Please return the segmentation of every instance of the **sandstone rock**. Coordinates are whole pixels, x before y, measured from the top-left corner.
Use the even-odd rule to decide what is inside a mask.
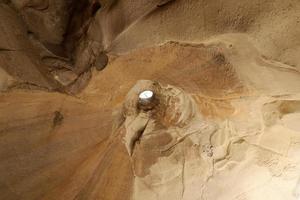
[[[108,57],[105,53],[101,53],[96,59],[95,64],[94,64],[96,69],[99,71],[103,70],[106,66],[108,63]]]
[[[52,73],[55,79],[59,82],[64,86],[67,86],[74,82],[77,78],[78,76],[73,72],[69,70],[55,70],[57,71],[53,71]]]
[[[46,88],[53,89],[58,87],[55,81],[50,78],[45,66],[41,64],[38,53],[31,44],[26,36],[26,29],[22,23],[21,19],[18,17],[16,12],[8,6],[4,4],[0,4],[1,15],[0,18],[1,33],[0,46],[1,47],[0,54],[0,63],[1,67],[7,71],[10,75],[21,81],[37,85]]]
[[[22,16],[29,30],[35,34],[39,39],[40,41],[45,43],[60,44],[63,40],[63,36],[67,28],[68,21],[69,19],[69,15],[68,8],[70,5],[68,1],[52,0],[40,1],[42,0],[30,0],[28,1],[12,1],[16,7],[20,10]]]
[[[11,85],[15,82],[13,78],[9,75],[1,68],[0,69],[0,92],[6,91]]]
[[[71,86],[70,84],[66,89],[67,92],[71,94],[76,94],[82,91],[88,84],[91,77],[92,76],[91,71],[87,71],[87,72],[82,73]],[[70,76],[67,82],[68,84],[73,83],[70,81],[76,78],[74,77],[78,77],[73,73],[71,72],[67,72],[71,75]]]
[[[300,88],[299,53],[299,17],[300,3],[294,0],[280,1],[255,0],[251,1],[223,0],[216,1],[120,0],[91,0],[67,1],[14,0],[0,1],[0,199],[11,200],[18,199],[27,200],[42,199],[69,200],[73,199],[104,200],[205,200],[297,200],[299,196],[300,158]],[[155,95],[153,104],[143,108],[138,96],[144,90],[151,90]]]

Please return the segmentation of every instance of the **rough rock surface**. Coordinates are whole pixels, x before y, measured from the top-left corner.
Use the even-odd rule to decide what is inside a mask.
[[[11,200],[38,200],[42,199],[65,200],[77,199],[130,200],[252,200],[298,200],[300,196],[300,80],[300,2],[296,0],[279,1],[257,0],[250,1],[224,0],[215,1],[171,0],[113,0],[79,0],[1,0],[0,6],[0,199]],[[151,110],[142,110],[138,105],[138,95],[142,90],[153,90],[157,101]]]

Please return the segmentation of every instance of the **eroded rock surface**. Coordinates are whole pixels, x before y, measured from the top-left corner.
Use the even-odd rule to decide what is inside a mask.
[[[97,0],[82,1],[34,0],[13,1],[5,0],[0,3],[0,199],[11,200],[17,199],[94,200],[170,200],[297,200],[300,196],[300,108],[299,25],[300,4],[297,0],[279,1],[239,1],[233,0],[207,1],[153,0],[149,1]],[[145,110],[139,103],[139,94],[146,89],[155,93],[154,103]]]

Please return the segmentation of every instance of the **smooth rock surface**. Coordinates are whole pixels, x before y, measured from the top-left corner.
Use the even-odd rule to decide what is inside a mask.
[[[299,33],[300,1],[236,0],[205,1],[179,0],[168,1],[162,0],[140,1],[134,0],[44,1],[36,0],[12,1],[0,1],[0,199],[11,200],[73,200],[266,200],[298,200],[300,196],[300,61],[299,57],[300,43]],[[139,93],[150,89],[155,95],[155,101],[149,110],[139,107]]]

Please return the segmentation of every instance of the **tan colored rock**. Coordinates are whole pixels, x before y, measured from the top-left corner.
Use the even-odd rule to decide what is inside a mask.
[[[16,12],[6,4],[0,4],[0,24],[1,28],[0,51],[0,66],[5,70],[12,76],[18,80],[28,83],[37,85],[41,87],[46,88],[53,89],[58,87],[57,83],[52,79],[50,78],[50,74],[48,74],[46,66],[41,63],[40,60],[37,49],[35,49],[28,39],[26,33],[26,29],[20,17],[18,17]]]
[[[97,70],[100,71],[104,69],[108,63],[108,56],[104,53],[102,53],[98,55],[95,61],[95,64],[94,65]]]
[[[10,86],[12,86],[15,81],[10,75],[5,72],[7,71],[4,71],[1,67],[0,69],[0,92],[6,91],[8,90]]]
[[[62,85],[67,86],[74,82],[78,77],[75,73],[69,70],[56,70],[58,71],[53,71],[52,73],[55,79],[62,84]]]
[[[39,40],[44,43],[59,44],[63,41],[63,36],[66,31],[70,13],[68,11],[70,4],[68,1],[52,0],[35,0],[19,1],[13,0],[12,2],[20,12],[30,32],[34,33]]]
[[[75,74],[71,72],[69,72],[70,78],[69,76],[68,79],[66,83],[69,83],[65,86],[69,86],[66,88],[66,92],[73,95],[78,93],[82,91],[88,84],[92,76],[91,71],[88,71],[83,73],[79,76],[76,76]],[[63,77],[66,78],[67,78],[67,77]],[[76,80],[75,78],[76,77]]]
[[[299,55],[299,2],[295,0],[281,1],[256,0],[252,1],[223,0],[217,1],[167,1],[163,0],[67,1],[14,0],[0,2],[0,199],[11,200],[18,199],[31,200],[38,199],[69,200],[73,199],[92,200],[172,200],[298,200],[300,193],[300,86]],[[155,103],[146,109],[140,105],[139,94],[147,89],[155,93]],[[107,53],[109,61],[105,58],[103,52]]]

